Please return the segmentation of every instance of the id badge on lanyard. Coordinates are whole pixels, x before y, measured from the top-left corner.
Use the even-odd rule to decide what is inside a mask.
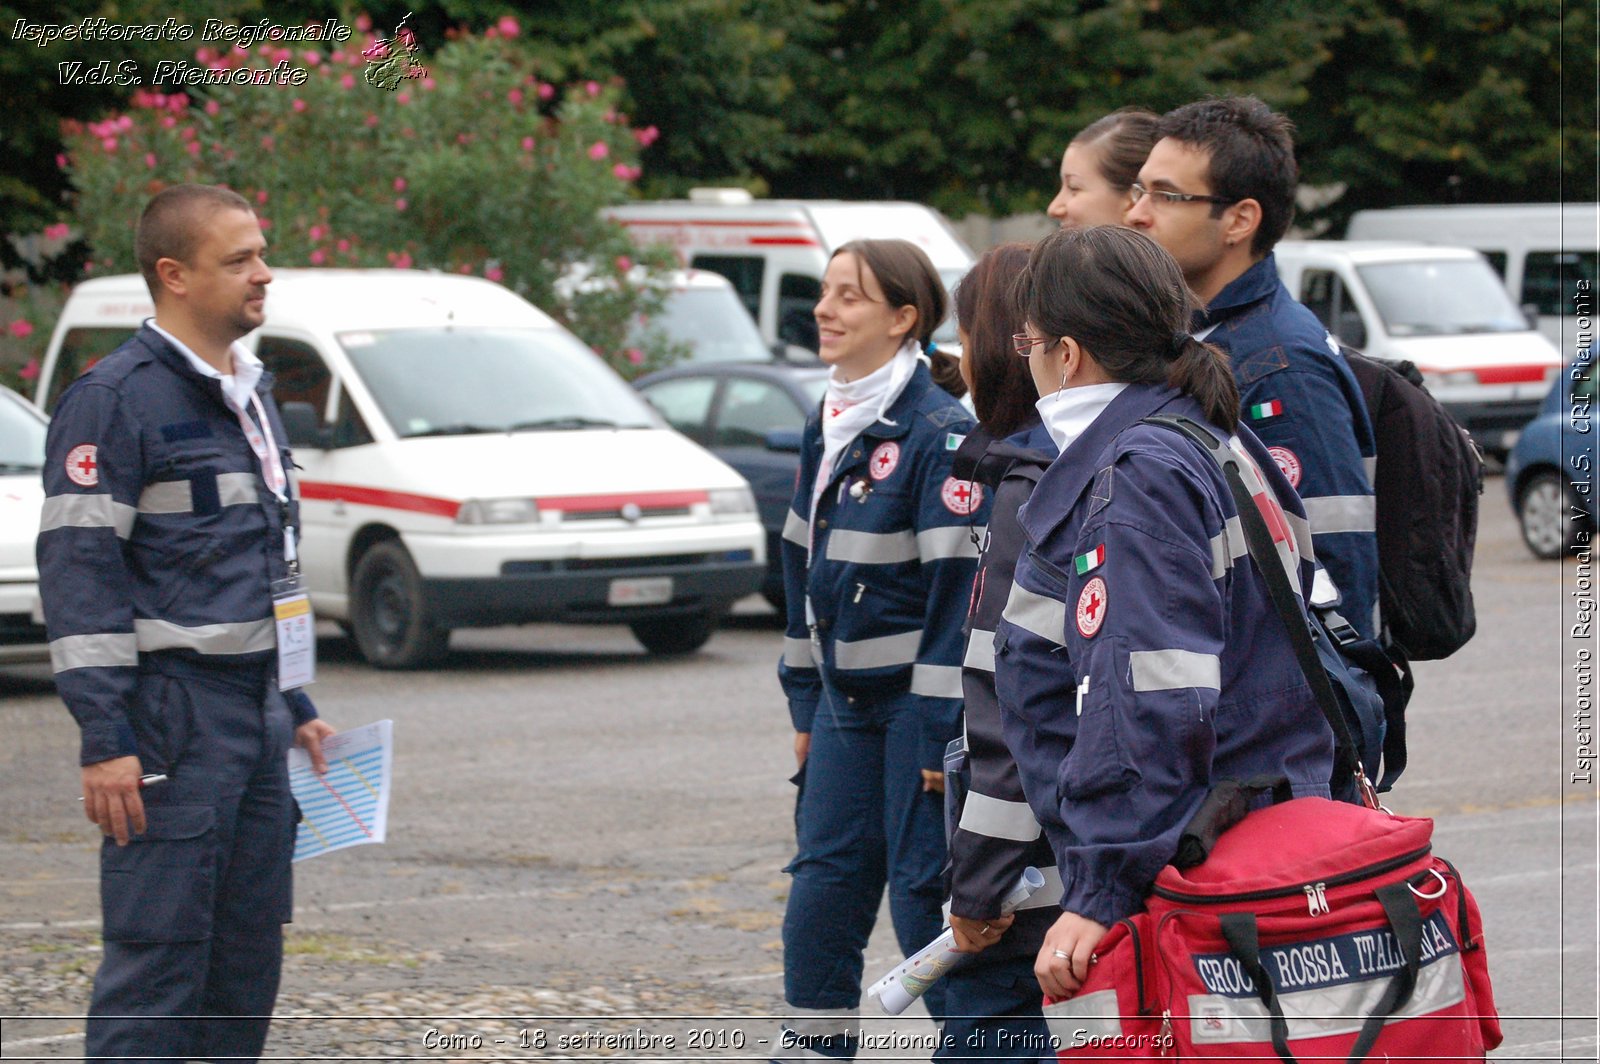
[[[299,569],[294,530],[288,520],[288,480],[272,438],[270,425],[258,398],[252,394],[251,400],[260,418],[259,429],[242,407],[233,407],[246,437],[261,464],[264,479],[279,505],[284,538],[284,553],[287,575],[270,583],[276,634],[278,687],[285,691],[313,683],[315,675],[315,623],[308,594]]]

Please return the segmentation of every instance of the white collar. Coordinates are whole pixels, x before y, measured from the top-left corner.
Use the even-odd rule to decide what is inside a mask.
[[[1067,388],[1038,399],[1036,406],[1044,425],[1060,451],[1065,452],[1072,442],[1081,435],[1119,393],[1127,387],[1127,382],[1105,383]]]
[[[202,376],[220,381],[223,393],[233,410],[242,410],[247,407],[264,371],[263,363],[238,340],[229,347],[234,368],[234,374],[224,374],[200,357],[189,347],[150,318],[144,322],[170,343],[188,362]]]

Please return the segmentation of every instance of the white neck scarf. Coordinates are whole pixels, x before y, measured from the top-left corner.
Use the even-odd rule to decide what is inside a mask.
[[[925,360],[915,339],[907,339],[886,364],[854,382],[841,379],[837,366],[831,371],[822,410],[822,431],[824,450],[812,492],[810,517],[814,520],[817,503],[832,474],[838,456],[864,429],[881,420],[891,424],[885,416],[889,407],[897,400],[912,376],[920,359]]]
[[[1127,385],[1125,381],[1067,388],[1041,398],[1036,405],[1044,425],[1061,452],[1065,452],[1071,443],[1082,434]]]

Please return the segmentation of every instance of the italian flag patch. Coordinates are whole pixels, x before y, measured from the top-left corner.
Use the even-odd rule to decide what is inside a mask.
[[[1259,420],[1271,418],[1281,415],[1283,411],[1283,406],[1281,402],[1276,400],[1271,400],[1264,403],[1256,404],[1249,408],[1249,414],[1252,419]]]
[[[955,451],[959,449],[965,438],[964,434],[948,433],[945,443],[945,451]]]
[[[1074,558],[1074,567],[1076,575],[1083,575],[1097,568],[1105,562],[1105,547],[1102,543],[1090,551]]]

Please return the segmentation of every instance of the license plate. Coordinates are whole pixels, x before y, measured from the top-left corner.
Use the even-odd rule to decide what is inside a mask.
[[[608,593],[608,605],[620,607],[662,604],[670,602],[673,596],[673,579],[669,577],[649,577],[645,578],[621,578],[610,581]]]

